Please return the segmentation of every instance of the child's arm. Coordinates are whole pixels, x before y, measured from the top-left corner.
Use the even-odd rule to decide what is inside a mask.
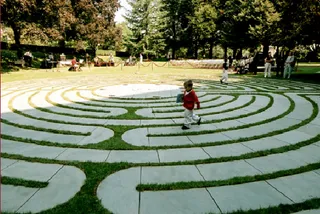
[[[200,109],[200,103],[198,98],[195,92],[194,93],[194,100],[197,105],[197,109]]]

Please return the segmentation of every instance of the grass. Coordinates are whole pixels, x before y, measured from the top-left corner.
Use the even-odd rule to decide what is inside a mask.
[[[48,182],[44,182],[28,180],[22,179],[14,178],[3,176],[1,178],[1,184],[5,185],[22,186],[32,188],[43,188],[47,187],[49,183]]]
[[[68,79],[71,85],[83,84],[91,85],[93,89],[110,85],[146,83],[157,84],[172,84],[182,86],[183,80],[194,79],[196,90],[211,92],[221,91],[236,98],[242,93],[246,93],[241,86],[245,85],[264,88],[249,93],[253,96],[249,102],[232,110],[245,107],[253,103],[261,91],[263,96],[268,96],[270,100],[267,106],[245,114],[219,120],[205,121],[205,123],[212,123],[238,119],[262,112],[271,107],[275,101],[272,96],[266,94],[275,86],[286,86],[295,91],[290,86],[301,86],[308,85],[303,83],[299,84],[282,80],[267,80],[261,77],[263,73],[258,73],[257,78],[250,75],[230,75],[231,82],[228,86],[236,86],[233,90],[218,89],[214,86],[221,86],[218,81],[222,70],[180,68],[174,67],[154,67],[153,71],[148,67],[125,67],[114,67],[90,68],[84,68],[82,72],[66,72],[67,68],[62,68],[63,72],[54,72],[32,69],[1,74],[1,83],[7,83],[1,86],[20,85],[46,81],[51,82]],[[67,214],[74,213],[109,214],[110,212],[103,207],[96,195],[96,190],[100,182],[112,173],[132,167],[143,166],[162,166],[191,165],[215,163],[219,163],[253,158],[262,157],[273,154],[278,154],[298,149],[312,144],[320,140],[320,135],[311,139],[294,144],[272,149],[267,149],[260,151],[256,151],[236,156],[229,155],[222,157],[199,160],[168,163],[145,163],[141,164],[125,163],[99,163],[51,160],[42,158],[30,158],[19,155],[0,153],[3,158],[15,159],[43,163],[50,163],[74,166],[84,171],[87,178],[83,187],[71,200],[48,211],[40,212],[40,214]],[[305,97],[313,106],[314,110],[310,117],[296,125],[262,135],[227,141],[204,143],[200,145],[166,146],[160,147],[139,147],[128,144],[122,140],[122,136],[126,131],[137,128],[137,126],[109,126],[93,124],[82,124],[76,121],[72,122],[61,121],[54,117],[50,118],[43,118],[29,115],[24,111],[20,111],[12,107],[12,101],[18,96],[24,93],[23,91],[10,100],[9,107],[14,113],[30,118],[56,123],[65,124],[104,127],[114,130],[114,136],[108,140],[99,143],[82,146],[66,144],[60,144],[15,137],[1,134],[1,138],[48,146],[70,148],[83,148],[105,150],[153,150],[175,148],[186,148],[224,145],[234,143],[240,143],[245,141],[259,139],[290,131],[311,122],[317,115],[319,110],[316,103]],[[255,176],[236,177],[225,180],[214,180],[202,182],[181,182],[161,185],[157,184],[142,184],[136,187],[140,191],[168,190],[213,187],[218,186],[231,185],[265,180],[309,171],[320,168],[320,163],[304,165],[299,168],[274,172]],[[320,199],[315,198],[304,202],[291,205],[285,205],[250,211],[237,211],[232,214],[251,214],[256,213],[267,214],[288,213],[295,212],[305,209],[320,208]],[[103,112],[108,113],[108,102],[100,100],[101,105],[79,102],[84,108],[71,107],[66,104],[59,104],[51,101],[49,97],[54,91],[50,91],[45,98],[51,104],[58,107],[79,110],[83,115],[67,115],[75,117],[87,117],[89,112]],[[43,188],[49,183],[32,181],[7,177],[1,177],[1,183],[6,184],[39,188]],[[2,122],[22,128],[62,134],[83,135],[91,134],[74,131],[57,130],[40,127],[24,125],[2,119]],[[140,107],[125,107],[129,111],[124,115],[104,117],[102,119],[138,120],[147,118],[134,114]],[[300,71],[293,74],[292,78],[314,75],[315,67],[303,67],[299,65]],[[266,123],[285,116],[294,109],[294,102],[289,98],[291,104],[285,113],[274,118],[270,118],[261,122],[239,127],[243,128]],[[106,107],[105,111],[86,108],[85,105]],[[128,98],[117,97],[112,99],[112,103],[120,103]],[[154,97],[145,99],[160,102],[162,98]],[[175,125],[149,125],[145,127],[177,126]],[[141,99],[129,99],[139,104]],[[40,110],[52,113],[47,107]],[[209,89],[198,89],[202,86],[209,86]],[[215,133],[211,132],[199,132],[190,134]],[[61,96],[67,98],[64,91]],[[311,92],[320,92],[316,89]],[[284,93],[275,92],[279,95]],[[19,80],[23,82],[13,82]],[[90,99],[83,97],[89,101]]]
[[[203,181],[185,182],[181,182],[162,184],[139,184],[135,189],[140,192],[147,191],[157,191],[178,190],[182,189],[203,188],[214,187],[241,184],[252,182],[261,181],[292,175],[298,174],[314,170],[320,169],[320,162],[316,163],[310,164],[297,168],[293,169],[283,170],[271,173],[264,174],[260,175],[257,170],[257,175],[252,176],[234,177],[229,179],[223,180]]]

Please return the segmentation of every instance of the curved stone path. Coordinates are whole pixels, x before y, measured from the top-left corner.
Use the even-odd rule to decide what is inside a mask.
[[[105,162],[111,163],[126,162],[139,164],[158,163],[159,166],[138,166],[116,172],[106,177],[97,188],[97,196],[105,208],[114,213],[222,213],[242,210],[265,208],[282,204],[294,204],[313,198],[320,198],[320,170],[316,169],[276,178],[215,187],[191,188],[176,190],[137,191],[136,186],[143,184],[173,184],[183,182],[193,182],[224,181],[238,177],[263,175],[275,173],[285,170],[292,170],[320,162],[320,86],[312,84],[271,80],[267,83],[258,80],[240,81],[227,86],[217,83],[203,84],[196,89],[201,102],[201,109],[195,111],[202,117],[203,125],[193,125],[191,130],[182,131],[183,116],[181,104],[174,103],[176,95],[181,92],[181,87],[172,85],[132,84],[117,86],[107,86],[101,81],[97,81],[95,85],[89,85],[82,81],[59,82],[42,80],[32,84],[3,84],[1,92],[1,152],[10,155],[20,155],[24,157],[42,158],[51,160]],[[2,185],[2,211],[19,212],[37,212],[49,209],[67,201],[79,191],[86,177],[82,171],[72,166],[64,166],[56,164],[34,163],[12,159],[2,158],[1,163],[2,176],[49,182],[47,187],[39,189],[8,185]],[[128,150],[115,150],[107,144],[115,138],[121,138],[127,145]],[[50,194],[58,195],[53,200],[47,201]],[[14,204],[12,198],[17,198]],[[85,147],[90,144],[90,149]]]

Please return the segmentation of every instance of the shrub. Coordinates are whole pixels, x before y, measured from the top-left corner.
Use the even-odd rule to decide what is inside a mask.
[[[6,50],[2,50],[1,52],[1,56],[2,62],[13,62],[17,60],[18,59],[17,54],[17,52],[16,51]]]

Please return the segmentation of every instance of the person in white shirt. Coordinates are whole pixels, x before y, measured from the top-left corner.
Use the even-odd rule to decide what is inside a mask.
[[[220,79],[220,83],[223,84],[223,83],[228,84],[228,70],[229,68],[228,63],[226,58],[225,61],[223,64],[223,69],[222,78]]]
[[[288,79],[290,78],[294,65],[294,56],[292,52],[290,51],[288,56],[285,62],[284,73],[283,78],[286,78],[287,72],[288,74]]]
[[[265,59],[265,68],[264,77],[266,78],[268,74],[268,77],[271,77],[271,64],[273,60],[272,59],[271,52],[269,52],[267,57]]]
[[[142,65],[143,61],[143,56],[141,52],[140,54],[140,62]]]

